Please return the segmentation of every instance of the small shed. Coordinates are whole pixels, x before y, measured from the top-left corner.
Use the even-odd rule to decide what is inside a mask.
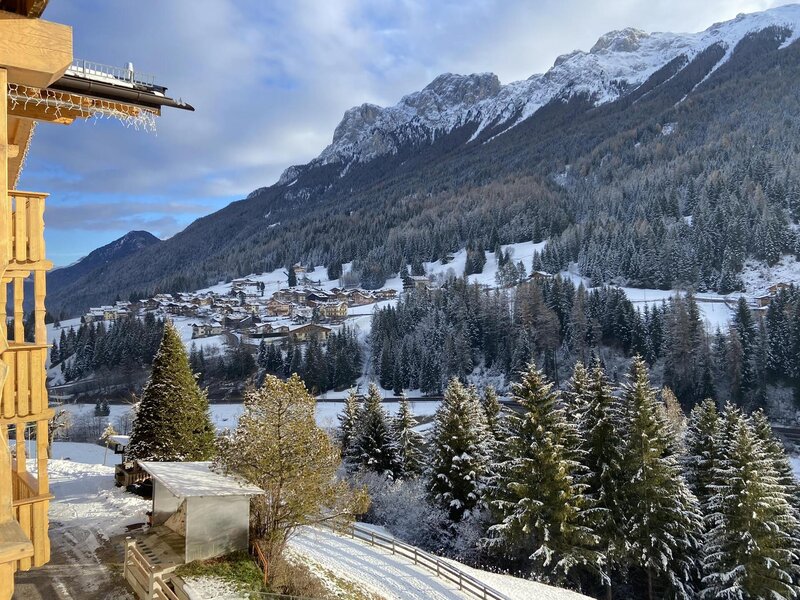
[[[159,462],[139,461],[141,468],[152,476],[153,486],[153,503],[151,523],[154,527],[162,525],[184,538],[184,562],[211,558],[239,550],[247,550],[249,545],[249,531],[250,497],[265,493],[261,489],[231,476],[222,475],[211,470],[209,462]]]

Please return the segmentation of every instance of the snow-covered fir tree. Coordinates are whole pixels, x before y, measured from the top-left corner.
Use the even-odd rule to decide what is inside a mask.
[[[398,408],[398,412],[394,420],[394,425],[402,468],[400,475],[404,478],[413,477],[420,474],[424,465],[423,445],[424,441],[423,436],[413,428],[418,424],[412,412],[410,404],[406,396],[402,394]]]
[[[587,525],[584,511],[588,503],[583,491],[586,487],[578,482],[580,464],[570,458],[577,453],[575,427],[568,422],[552,384],[532,362],[512,389],[512,399],[522,407],[522,412],[512,412],[507,416],[500,455],[504,457],[494,468],[486,496],[498,521],[490,527],[486,544],[491,549],[511,556],[528,555],[535,576],[551,581],[562,581],[577,567],[592,565],[598,570],[602,560],[595,548],[600,540]]]
[[[715,402],[710,399],[706,399],[692,409],[688,421],[685,439],[685,453],[683,459],[683,469],[685,478],[690,489],[697,498],[704,514],[708,513],[708,502],[713,492],[711,488],[716,468],[721,456],[720,441],[720,434],[722,423]]]
[[[658,402],[656,390],[651,387],[647,368],[643,359],[639,355],[634,359],[628,383],[623,386],[622,420],[624,429],[622,510],[625,517],[623,528],[625,540],[624,562],[629,571],[629,581],[633,584],[644,582],[638,593],[650,600],[656,599],[656,589],[667,588],[669,597],[690,599],[695,596],[698,573],[697,555],[700,546],[699,537],[702,530],[702,518],[697,500],[688,487],[680,471],[676,456],[671,451],[677,443],[671,438],[672,428],[667,424],[662,405]]]
[[[469,516],[473,510],[483,506],[484,479],[489,461],[490,438],[485,418],[477,392],[472,386],[468,388],[455,378],[448,383],[442,402],[436,411],[431,436],[431,458],[427,473],[428,489],[432,502],[447,511],[451,522],[456,523]]]
[[[786,489],[781,483],[774,461],[755,432],[752,423],[737,410],[732,410],[725,418],[722,456],[714,471],[713,494],[709,502],[710,511],[706,518],[709,529],[706,538],[703,563],[702,599],[726,598],[746,600],[766,598],[789,599],[798,597],[800,590],[797,583],[800,576],[800,541],[796,536],[798,524]]]
[[[361,402],[355,390],[351,390],[345,399],[342,411],[337,417],[339,422],[338,440],[343,458],[352,457],[353,440],[357,434],[358,428],[361,418],[362,409]]]
[[[402,476],[402,460],[396,431],[387,412],[384,408],[380,392],[375,384],[370,384],[352,442],[353,448],[353,458],[357,467],[384,475],[392,479],[396,479]]]
[[[781,484],[789,495],[789,501],[795,511],[795,516],[800,518],[800,484],[795,476],[784,446],[774,433],[767,417],[763,410],[759,409],[752,413],[751,417],[755,433],[761,442],[767,455],[772,460]]]
[[[134,422],[127,454],[130,459],[164,461],[180,461],[207,460],[214,455],[215,431],[210,419],[208,401],[205,392],[200,389],[190,367],[185,349],[177,331],[171,323],[166,322],[160,347],[154,358],[151,375],[143,390]]]
[[[490,438],[490,448],[492,457],[502,435],[502,423],[503,419],[502,412],[502,408],[496,390],[491,386],[487,386],[484,390],[483,394],[481,398],[481,402]]]
[[[564,395],[563,400],[567,413],[567,417],[570,422],[578,424],[582,421],[584,413],[586,412],[591,401],[591,391],[590,393],[591,381],[590,372],[582,362],[578,360],[573,369],[573,373],[570,379],[567,391]]]
[[[588,386],[581,393],[585,399],[578,402],[586,406],[579,424],[581,451],[580,460],[585,469],[583,480],[586,486],[585,493],[589,500],[585,516],[600,539],[600,546],[605,557],[604,577],[599,578],[606,587],[607,597],[611,595],[615,579],[623,577],[618,572],[624,556],[625,546],[623,527],[626,517],[623,511],[622,497],[625,483],[623,469],[623,442],[620,425],[620,410],[604,371],[597,361],[590,372]]]

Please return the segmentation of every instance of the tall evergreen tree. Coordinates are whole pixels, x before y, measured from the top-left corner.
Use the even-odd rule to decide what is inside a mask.
[[[402,474],[402,464],[399,446],[395,430],[392,426],[389,416],[383,406],[381,395],[375,384],[370,384],[360,415],[358,426],[352,442],[354,446],[354,456],[357,463],[361,468],[385,475],[391,479],[398,479]]]
[[[714,401],[710,399],[706,399],[692,409],[689,417],[685,439],[685,455],[683,461],[683,468],[685,477],[690,490],[697,497],[704,515],[708,514],[708,504],[713,493],[712,489],[714,474],[721,457],[720,438],[722,423]]]
[[[152,373],[144,388],[134,422],[128,453],[130,459],[165,461],[179,461],[206,460],[212,457],[214,452],[215,434],[209,415],[208,401],[204,391],[200,389],[190,368],[186,352],[176,328],[169,321],[165,325],[161,344],[153,362]]]
[[[484,480],[489,461],[489,436],[484,415],[475,388],[467,388],[454,378],[448,384],[442,401],[436,412],[431,437],[431,457],[427,475],[429,494],[433,502],[447,511],[452,522],[456,523],[469,516],[473,510],[483,506]]]
[[[487,386],[484,390],[481,400],[483,410],[486,421],[487,430],[491,437],[491,442],[494,447],[501,437],[501,432],[502,418],[501,414],[502,408],[496,390],[491,386]]]
[[[362,409],[361,402],[358,397],[355,390],[351,390],[348,394],[344,402],[343,410],[338,416],[338,420],[340,425],[338,439],[343,458],[349,457],[352,450],[353,442],[358,432],[358,426],[361,420],[361,413]]]
[[[624,386],[623,403],[623,422],[625,437],[623,467],[625,486],[622,502],[625,516],[624,531],[626,548],[625,560],[634,581],[640,577],[647,587],[640,592],[650,600],[655,600],[657,587],[666,586],[670,596],[677,598],[694,598],[698,571],[696,562],[702,523],[697,500],[688,488],[671,449],[675,447],[676,442],[670,438],[670,429],[649,379],[648,371],[643,359],[637,355],[634,359],[628,383]]]
[[[532,362],[513,387],[513,398],[522,408],[522,412],[508,414],[501,454],[505,459],[495,466],[488,493],[489,500],[498,521],[489,528],[488,546],[514,556],[522,552],[531,560],[535,572],[552,581],[563,580],[579,566],[590,565],[598,569],[601,558],[594,548],[600,540],[587,525],[583,511],[587,505],[583,485],[576,480],[581,466],[569,457],[576,451],[564,445],[574,443],[576,438],[575,427],[568,422],[552,385]]]
[[[587,402],[579,426],[582,452],[580,458],[585,470],[582,481],[586,484],[585,493],[589,500],[589,505],[586,510],[586,517],[599,538],[602,551],[605,556],[605,576],[601,578],[606,586],[606,597],[611,598],[613,581],[625,554],[625,543],[623,529],[626,517],[624,513],[622,500],[625,483],[623,468],[623,443],[620,425],[620,410],[601,364],[597,361],[592,369],[587,387],[584,392]]]
[[[401,473],[403,478],[409,478],[421,474],[424,462],[424,458],[422,449],[424,441],[422,435],[414,429],[417,423],[408,400],[403,394],[399,402],[398,411],[394,423],[402,468]]]
[[[772,458],[765,449],[748,420],[737,411],[725,416],[730,435],[725,441],[722,457],[714,471],[713,495],[709,501],[710,512],[707,518],[709,530],[704,551],[702,597],[707,599],[726,598],[754,599],[759,598],[796,598],[800,593],[797,583],[800,572],[800,541],[796,536],[798,523]]]

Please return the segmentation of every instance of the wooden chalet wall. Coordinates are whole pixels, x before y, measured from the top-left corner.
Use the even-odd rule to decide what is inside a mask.
[[[0,322],[0,600],[9,600],[13,594],[14,572],[45,564],[51,558],[48,531],[48,508],[51,497],[47,473],[48,423],[52,416],[48,403],[45,366],[48,349],[45,321],[45,273],[51,266],[45,255],[44,230],[45,194],[14,190],[35,120],[52,120],[52,115],[41,115],[9,99],[9,90],[16,86],[46,87],[62,76],[72,61],[72,28],[36,19],[46,2],[17,0],[13,9],[33,12],[19,14],[0,10],[0,310],[6,313],[8,300],[12,299],[12,309]],[[33,339],[25,341],[23,303],[25,299],[24,281],[32,279],[34,330]],[[13,317],[13,326],[9,332],[7,324]],[[0,0],[0,8],[8,8],[7,3]]]

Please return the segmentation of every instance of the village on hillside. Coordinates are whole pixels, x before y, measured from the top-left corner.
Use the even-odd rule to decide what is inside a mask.
[[[254,277],[243,277],[232,280],[226,291],[207,290],[194,292],[162,293],[135,302],[118,300],[112,305],[92,308],[81,317],[82,323],[108,322],[149,313],[171,318],[189,318],[192,340],[229,334],[236,335],[243,344],[258,345],[263,338],[269,341],[282,341],[287,337],[294,343],[301,343],[316,335],[324,343],[333,326],[342,324],[348,317],[349,309],[397,299],[399,290],[392,288],[366,290],[356,286],[324,288],[321,280],[311,280],[303,266],[296,264],[293,268],[296,285],[268,293],[264,282]],[[416,287],[433,285],[429,277],[409,277],[404,286]]]

